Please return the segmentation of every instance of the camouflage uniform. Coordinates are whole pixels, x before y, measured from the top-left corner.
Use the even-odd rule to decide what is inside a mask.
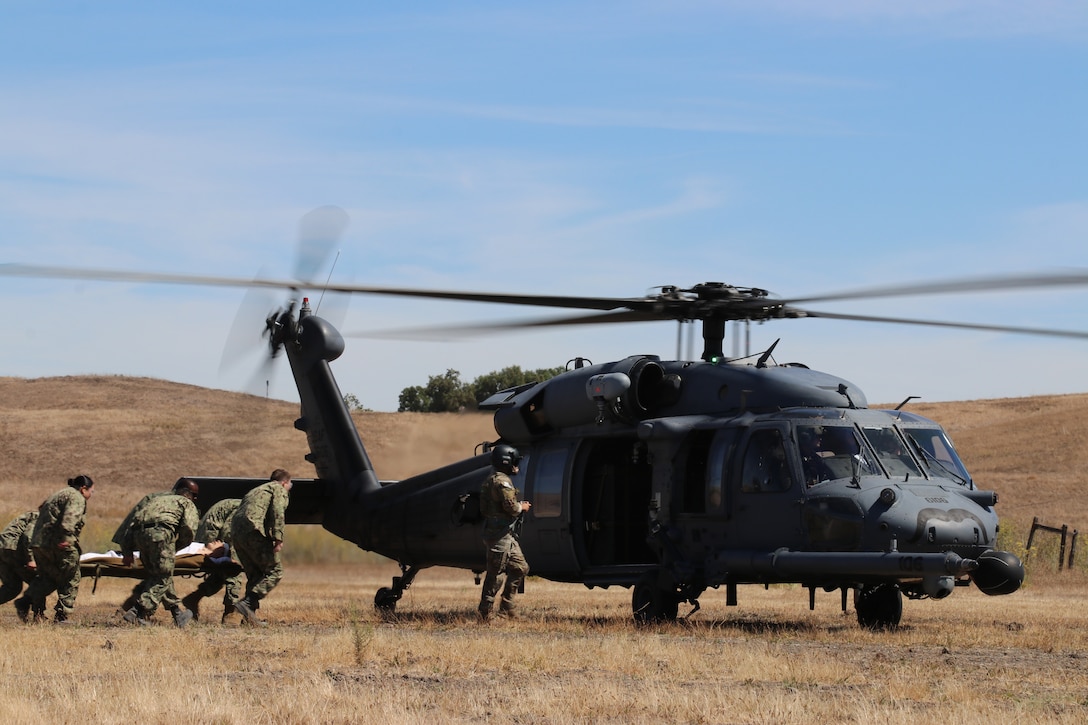
[[[173,579],[175,552],[191,544],[199,522],[196,506],[187,497],[171,492],[146,495],[125,520],[130,524],[121,536],[122,552],[126,557],[138,549],[147,576],[139,586],[137,603],[144,619],[154,613],[160,603],[171,612],[179,611],[180,599],[175,591]]]
[[[529,567],[515,535],[515,526],[521,513],[520,492],[514,488],[511,478],[506,474],[494,469],[482,485],[480,500],[481,513],[484,519],[483,538],[487,551],[486,570],[479,607],[479,614],[485,618],[490,615],[496,596],[502,588],[500,611],[507,614],[513,613],[515,595],[521,587],[529,571]]]
[[[15,602],[17,609],[28,604],[37,616],[44,614],[47,597],[55,590],[59,596],[55,608],[57,621],[64,621],[74,607],[80,580],[79,558],[81,553],[79,537],[85,524],[86,500],[80,490],[69,485],[45,500],[39,508],[39,515],[31,537],[31,546],[38,573],[28,586],[25,595]]]
[[[134,542],[133,536],[134,532],[133,524],[136,513],[152,499],[157,497],[171,494],[173,491],[167,491],[153,492],[146,495],[133,507],[115,532],[111,540],[120,548],[122,552],[131,552],[139,549]]]
[[[133,539],[133,529],[132,524],[136,512],[151,499],[155,497],[170,494],[172,491],[160,491],[145,495],[129,512],[126,517],[115,532],[111,541],[115,543],[120,550],[132,552],[138,549]],[[138,580],[134,586],[130,594],[120,606],[120,611],[126,612],[137,605],[142,590],[143,580]]]
[[[232,547],[245,572],[247,581],[244,599],[255,608],[282,579],[283,569],[279,552],[274,550],[275,544],[284,540],[285,513],[289,502],[289,492],[280,482],[274,480],[252,489],[242,500],[231,521]]]
[[[196,540],[205,543],[217,541],[230,545],[232,540],[231,521],[241,502],[241,499],[223,499],[209,508],[200,521],[196,534]],[[229,577],[217,570],[211,570],[195,591],[183,598],[183,603],[191,610],[198,611],[200,598],[211,597],[225,587],[223,601],[225,615],[233,612],[233,602],[242,596],[241,585],[241,573]],[[233,545],[229,549],[233,556]]]
[[[0,604],[9,602],[21,593],[24,582],[30,584],[36,573],[29,565],[32,560],[30,546],[30,538],[39,514],[37,510],[24,513],[6,526],[0,534],[0,600]]]

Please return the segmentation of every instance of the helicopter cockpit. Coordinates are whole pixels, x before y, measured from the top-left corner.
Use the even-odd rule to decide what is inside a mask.
[[[796,430],[805,484],[810,487],[830,480],[853,478],[860,474],[869,475],[877,474],[880,470],[863,444],[855,428],[842,426],[800,425]]]
[[[856,478],[860,476],[877,475],[900,480],[939,478],[949,478],[962,485],[970,486],[971,479],[944,431],[938,427],[875,425],[848,426],[832,425],[797,425],[796,434],[805,484],[810,487],[832,480]],[[914,423],[920,423],[926,419],[918,418]]]

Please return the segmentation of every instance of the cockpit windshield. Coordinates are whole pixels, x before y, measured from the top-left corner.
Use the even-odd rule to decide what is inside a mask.
[[[970,484],[971,480],[965,467],[959,458],[945,432],[939,428],[917,428],[911,427],[904,429],[914,451],[934,474],[944,477],[950,477],[963,484]]]
[[[908,447],[894,427],[867,426],[862,429],[867,440],[876,453],[881,464],[890,478],[899,478],[904,479],[910,476],[922,477],[922,473],[917,462],[913,459],[908,451]]]
[[[866,449],[862,444],[855,428],[844,426],[815,426],[803,425],[797,427],[797,436],[805,482],[807,486],[813,486],[825,481],[837,479],[852,479],[855,475],[855,465],[857,475],[880,475],[881,471],[871,459]]]

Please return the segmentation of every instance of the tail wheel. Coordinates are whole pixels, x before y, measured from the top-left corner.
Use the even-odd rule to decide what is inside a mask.
[[[903,603],[902,593],[898,585],[888,583],[856,589],[854,602],[859,625],[870,630],[885,630],[897,628],[902,617]]]
[[[632,593],[632,607],[635,620],[640,624],[646,624],[676,620],[678,612],[679,599],[674,591],[662,588],[659,577],[656,571],[651,571],[644,574],[634,586]]]

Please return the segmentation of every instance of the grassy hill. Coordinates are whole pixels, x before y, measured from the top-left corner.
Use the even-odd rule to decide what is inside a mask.
[[[316,475],[303,456],[308,452],[304,435],[291,426],[299,411],[296,404],[153,379],[110,376],[87,376],[32,379],[0,378],[0,517],[4,521],[34,506],[76,474],[88,473],[97,483],[88,518],[109,530],[145,492],[167,487],[181,475],[261,476],[283,466],[299,478]],[[1051,525],[1088,526],[1088,496],[1083,477],[1088,469],[1088,394],[910,405],[909,409],[937,420],[947,429],[979,486],[1000,492],[999,511],[1006,527],[1026,534],[1034,516]],[[380,477],[398,479],[471,455],[477,443],[495,438],[489,414],[356,413],[355,420]]]

